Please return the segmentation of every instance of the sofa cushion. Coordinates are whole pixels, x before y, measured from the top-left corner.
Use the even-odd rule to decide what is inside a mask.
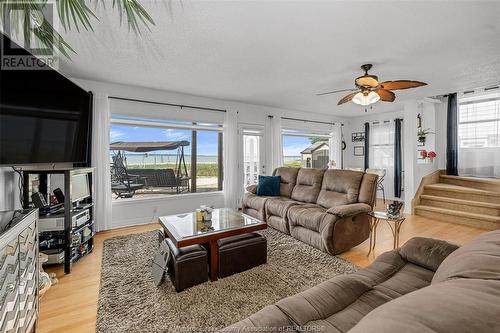
[[[500,280],[500,230],[497,230],[485,233],[478,236],[449,255],[438,268],[434,277],[432,283],[436,283],[452,279],[460,278],[487,279]]]
[[[360,186],[358,198],[358,202],[363,203],[369,204],[370,206],[374,206],[376,198],[378,175],[374,174],[365,173],[362,178]]]
[[[297,178],[296,184],[292,191],[291,198],[298,201],[309,203],[316,203],[317,198],[322,185],[323,175],[325,170],[321,169],[301,168],[298,173]]]
[[[291,197],[292,191],[296,183],[297,177],[298,171],[299,173],[299,168],[285,167],[279,167],[274,170],[273,173],[274,176],[281,176],[280,187],[280,196]]]
[[[265,206],[266,202],[270,197],[264,197],[258,196],[249,192],[245,192],[243,199],[243,212],[251,216],[263,221],[265,220]]]
[[[266,203],[266,215],[272,215],[282,217],[286,219],[288,209],[292,206],[301,204],[301,202],[293,200],[289,198],[285,197],[280,197],[276,198],[270,198]]]
[[[470,332],[500,332],[500,285],[500,281],[496,280],[464,279],[458,279],[443,282],[429,286],[382,305],[365,316],[349,333],[363,333],[367,332],[380,333],[424,333],[447,332],[461,333]]]
[[[290,207],[288,211],[288,219],[291,224],[295,226],[301,226],[319,233],[323,229],[325,220],[327,218],[335,221],[335,217],[326,213],[326,209],[318,205],[314,204],[305,204],[303,205]]]
[[[257,195],[260,196],[279,196],[280,194],[280,176],[267,176],[259,175],[258,178]]]
[[[322,206],[328,208],[339,205],[344,205],[357,202],[360,186],[364,173],[355,171],[330,169],[325,171],[322,184],[321,190],[317,199],[317,203]]]
[[[407,262],[401,258],[397,251],[391,251],[382,255],[368,268],[349,275],[340,275],[298,294],[279,301],[276,305],[296,323],[307,331],[346,332],[354,326],[366,315],[376,308],[394,299],[423,287],[428,286],[432,278],[433,272],[421,267]]]
[[[459,247],[442,240],[420,237],[413,237],[404,244],[399,250],[400,255],[406,260],[413,263],[421,266],[433,271],[436,271],[443,261],[447,257]]]

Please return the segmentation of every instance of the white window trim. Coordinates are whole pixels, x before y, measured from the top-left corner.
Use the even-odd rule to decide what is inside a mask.
[[[147,127],[173,129],[171,128],[179,129],[222,132],[224,136],[224,127],[221,123],[220,127],[197,125],[181,124],[164,122],[152,120],[125,119],[123,118],[114,118],[112,113],[109,124],[114,125],[138,126]],[[183,198],[218,196],[224,195],[224,189],[220,191],[187,193],[171,194],[158,194],[153,196],[134,198],[121,198],[118,200],[115,198],[112,199],[112,205],[121,206],[119,205],[130,203],[145,202],[145,201],[149,202],[157,200],[160,201],[177,200]]]
[[[223,132],[224,130],[223,124],[219,127],[208,126],[189,124],[184,124],[168,123],[156,121],[152,120],[152,121],[139,120],[133,119],[111,118],[111,124],[148,127],[173,129],[171,128],[180,129],[196,130],[207,131],[212,131]]]

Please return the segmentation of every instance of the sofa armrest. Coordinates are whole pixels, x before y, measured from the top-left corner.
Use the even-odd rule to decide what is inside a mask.
[[[371,211],[372,209],[373,208],[369,205],[364,203],[355,203],[353,204],[343,205],[331,207],[331,208],[327,210],[327,213],[329,213],[337,216],[341,218],[352,216],[363,213],[367,213]]]
[[[250,185],[246,187],[246,191],[253,194],[256,194],[257,190],[257,185]]]
[[[419,237],[414,237],[409,240],[399,249],[399,253],[402,258],[410,262],[431,270],[435,272],[442,262],[447,256],[458,248],[458,246],[447,242],[446,241],[429,238]]]

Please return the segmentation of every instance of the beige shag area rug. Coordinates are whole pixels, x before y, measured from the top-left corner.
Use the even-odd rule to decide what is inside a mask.
[[[213,332],[245,318],[264,307],[286,297],[297,293],[339,274],[354,272],[357,267],[343,259],[326,254],[273,229],[269,229],[261,233],[268,239],[268,263],[245,272],[212,282],[207,282],[178,293],[174,289],[169,279],[159,288],[153,283],[151,271],[152,259],[158,245],[157,231],[107,239],[104,243],[100,291],[97,318],[96,331],[100,333],[147,332]]]

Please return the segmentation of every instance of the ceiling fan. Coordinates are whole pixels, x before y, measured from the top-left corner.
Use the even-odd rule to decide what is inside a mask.
[[[394,102],[396,95],[391,91],[394,90],[414,88],[427,85],[425,82],[406,80],[401,80],[378,82],[378,76],[369,74],[368,71],[372,68],[372,64],[365,64],[360,67],[365,71],[365,74],[355,79],[355,88],[351,89],[344,89],[316,94],[319,96],[341,92],[348,91],[353,91],[349,94],[340,99],[337,105],[340,105],[352,100],[352,102],[363,106],[367,106],[379,101],[390,102]]]

